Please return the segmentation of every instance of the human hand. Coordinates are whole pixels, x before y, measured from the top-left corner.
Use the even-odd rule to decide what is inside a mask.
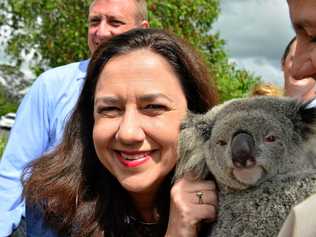
[[[294,57],[293,60],[293,64],[291,68],[291,74],[294,78],[299,80],[304,78],[311,77],[315,80],[316,80],[316,47],[313,48],[309,50],[305,50],[304,52],[296,52]]]
[[[186,175],[175,183],[171,190],[170,210],[168,227],[165,237],[193,237],[197,236],[198,231],[199,227],[199,223],[203,220],[211,222],[216,218],[217,194],[216,187],[214,181],[207,180],[199,181],[194,181],[190,175]],[[201,194],[199,198],[199,193]]]
[[[292,77],[289,77],[285,79],[284,87],[285,95],[296,98],[302,101],[308,101],[315,97],[316,81],[312,78],[305,78],[298,80],[297,80]]]

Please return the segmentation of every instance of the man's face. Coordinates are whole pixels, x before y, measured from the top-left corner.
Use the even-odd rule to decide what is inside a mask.
[[[296,43],[297,45],[296,39],[292,44],[290,48],[287,56],[282,66],[283,71],[284,75],[284,85],[285,95],[293,97],[303,101],[308,101],[314,98],[315,96],[315,88],[316,84],[315,80],[312,79],[314,78],[305,78],[300,80],[296,80],[292,77],[291,72],[291,70],[296,49]]]
[[[290,15],[293,26],[296,33],[297,41],[297,46],[293,61],[293,66],[291,72],[294,78],[299,79],[308,77],[312,77],[316,79],[316,0],[288,0]]]
[[[148,27],[147,21],[137,21],[136,14],[137,13],[135,1],[133,0],[95,0],[90,6],[88,22],[89,22],[88,33],[88,45],[91,53],[93,53],[100,43],[108,40],[112,37],[127,31],[133,28],[140,27]]]

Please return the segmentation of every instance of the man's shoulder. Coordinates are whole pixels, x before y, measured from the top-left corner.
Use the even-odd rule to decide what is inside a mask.
[[[62,97],[62,93],[66,92],[75,91],[82,86],[85,77],[88,64],[88,60],[76,62],[54,68],[48,70],[43,73],[36,79],[31,88],[28,94],[46,94],[46,96],[53,95],[51,96],[56,97],[59,93]]]
[[[80,63],[80,61],[76,62],[74,62],[67,64],[52,68],[46,71],[46,72],[57,71],[63,71],[74,70],[78,68]]]
[[[87,64],[88,64],[88,59],[84,61],[76,62],[52,68],[42,73],[39,77],[40,78],[48,78],[57,80],[60,79],[66,79],[70,80],[73,79],[77,79],[85,76]]]

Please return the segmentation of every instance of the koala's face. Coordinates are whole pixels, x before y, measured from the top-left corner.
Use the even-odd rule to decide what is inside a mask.
[[[268,111],[260,110],[241,111],[237,111],[233,113],[220,114],[213,125],[210,139],[206,141],[203,147],[207,166],[219,182],[233,189],[244,189],[257,184],[277,174],[284,172],[284,163],[288,161],[287,147],[289,147],[292,135],[293,126],[287,118],[281,115],[277,117]]]
[[[306,105],[289,98],[265,97],[257,97],[255,98],[239,99],[226,102],[214,108],[204,115],[196,115],[192,114],[182,123],[179,144],[179,154],[180,158],[178,162],[175,177],[181,177],[185,172],[193,171],[197,178],[203,179],[211,172],[219,184],[238,190],[257,185],[266,180],[279,174],[289,174],[289,172],[295,171],[307,164],[303,152],[307,143],[315,140],[316,126],[316,108],[310,108]]]

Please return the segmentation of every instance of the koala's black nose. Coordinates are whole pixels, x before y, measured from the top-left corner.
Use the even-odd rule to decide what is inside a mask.
[[[255,146],[255,142],[253,138],[250,134],[243,132],[239,133],[237,133],[233,138],[231,143],[232,161],[234,166],[238,168],[249,168],[255,165],[254,150]]]

